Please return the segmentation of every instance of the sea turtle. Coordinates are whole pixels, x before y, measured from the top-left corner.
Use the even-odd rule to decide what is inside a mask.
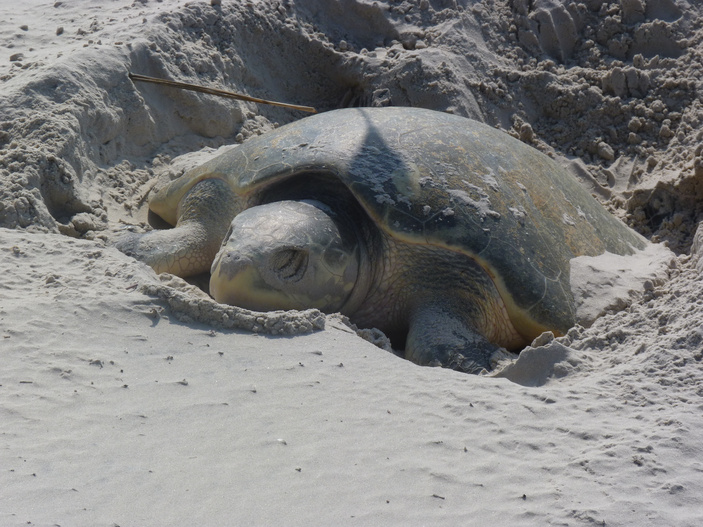
[[[611,253],[629,256],[649,243],[607,212],[575,179],[548,156],[497,129],[463,117],[424,109],[390,107],[341,109],[309,117],[251,139],[173,181],[151,198],[150,209],[176,228],[126,237],[117,246],[162,271],[184,276],[211,270],[210,291],[215,300],[257,310],[316,308],[345,314],[360,327],[379,327],[412,362],[476,372],[489,367],[489,356],[500,347],[518,351],[547,329],[562,335],[577,322],[570,282],[570,261],[578,256]]]

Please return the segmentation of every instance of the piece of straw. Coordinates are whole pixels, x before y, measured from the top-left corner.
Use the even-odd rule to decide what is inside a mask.
[[[157,78],[133,73],[127,74],[132,81],[136,81],[152,83],[162,85],[193,91],[245,101],[271,105],[313,113],[317,113],[316,109],[312,107],[296,105],[266,100],[252,97],[224,90],[212,88],[186,83]]]

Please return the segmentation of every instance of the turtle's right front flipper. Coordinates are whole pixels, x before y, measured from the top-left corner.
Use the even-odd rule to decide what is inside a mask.
[[[143,234],[130,233],[121,235],[115,242],[115,246],[124,253],[146,263],[158,273],[166,272],[182,277],[192,276],[209,271],[213,260],[219,249],[229,227],[231,221],[240,209],[239,200],[224,181],[217,179],[205,179],[193,186],[178,204],[178,221],[173,229],[156,230]]]
[[[419,365],[439,366],[467,373],[477,374],[484,370],[491,370],[490,358],[499,348],[466,324],[466,316],[454,309],[450,302],[445,303],[437,301],[420,307],[411,318],[405,349],[405,357]]]

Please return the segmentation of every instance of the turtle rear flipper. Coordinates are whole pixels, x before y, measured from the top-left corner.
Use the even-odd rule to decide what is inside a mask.
[[[218,179],[206,179],[199,182],[186,194],[178,205],[179,212],[177,225],[171,229],[156,230],[143,234],[128,233],[120,236],[114,244],[119,250],[149,265],[158,273],[166,272],[182,277],[187,277],[210,271],[211,264],[221,245],[231,221],[238,210],[239,201],[226,183]]]

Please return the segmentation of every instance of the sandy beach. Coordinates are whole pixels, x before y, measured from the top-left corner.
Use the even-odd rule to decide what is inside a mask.
[[[0,526],[73,526],[520,525],[697,526],[703,523],[703,303],[701,292],[703,234],[695,235],[703,215],[703,73],[703,6],[687,0],[403,0],[255,0],[249,1],[85,0],[0,2]],[[193,284],[155,271],[113,248],[120,233],[148,231],[148,193],[219,153],[306,115],[297,111],[130,81],[129,72],[200,84],[327,111],[352,106],[414,106],[453,113],[485,122],[540,150],[567,168],[609,211],[671,255],[637,288],[622,279],[637,263],[614,259],[607,273],[589,275],[584,288],[621,290],[618,302],[587,327],[577,326],[558,339],[543,337],[484,376],[414,365],[393,353],[379,332],[357,333],[343,317],[317,311],[257,313],[217,304]]]

